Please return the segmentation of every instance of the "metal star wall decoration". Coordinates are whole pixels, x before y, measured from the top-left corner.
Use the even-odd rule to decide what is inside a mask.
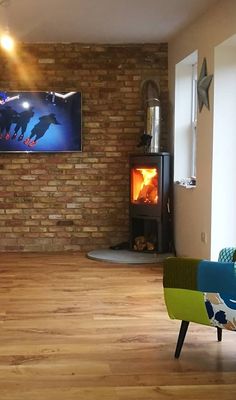
[[[203,105],[205,105],[209,110],[209,99],[208,92],[213,76],[214,75],[211,75],[207,76],[207,69],[206,58],[204,58],[199,77],[197,84],[198,99],[199,111],[201,112]]]

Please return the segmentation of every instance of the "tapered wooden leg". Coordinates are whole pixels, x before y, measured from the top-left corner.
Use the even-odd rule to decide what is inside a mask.
[[[222,328],[217,327],[217,339],[219,342],[222,341]]]
[[[182,321],[180,329],[177,343],[175,353],[175,358],[179,358],[181,351],[185,338],[189,324],[189,321]]]

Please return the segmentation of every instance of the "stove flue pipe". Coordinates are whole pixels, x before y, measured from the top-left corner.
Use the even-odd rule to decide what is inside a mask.
[[[147,80],[143,82],[142,89],[143,104],[145,109],[145,134],[150,136],[148,152],[152,153],[156,153],[160,152],[160,110],[159,89],[157,83],[153,80]]]

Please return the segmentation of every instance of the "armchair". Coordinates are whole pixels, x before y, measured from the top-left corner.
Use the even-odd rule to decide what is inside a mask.
[[[222,329],[226,329],[236,331],[236,248],[226,248],[221,250],[218,261],[216,262],[204,260],[176,257],[167,258],[164,263],[164,270],[163,281],[165,302],[170,319],[177,319],[182,321],[177,342],[175,353],[175,358],[179,358],[190,321],[191,322],[212,326],[217,328],[217,337],[218,341],[222,341]]]

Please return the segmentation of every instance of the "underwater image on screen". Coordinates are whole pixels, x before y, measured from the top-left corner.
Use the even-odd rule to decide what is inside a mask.
[[[69,152],[82,151],[81,128],[81,92],[8,92],[0,91],[0,152]]]

